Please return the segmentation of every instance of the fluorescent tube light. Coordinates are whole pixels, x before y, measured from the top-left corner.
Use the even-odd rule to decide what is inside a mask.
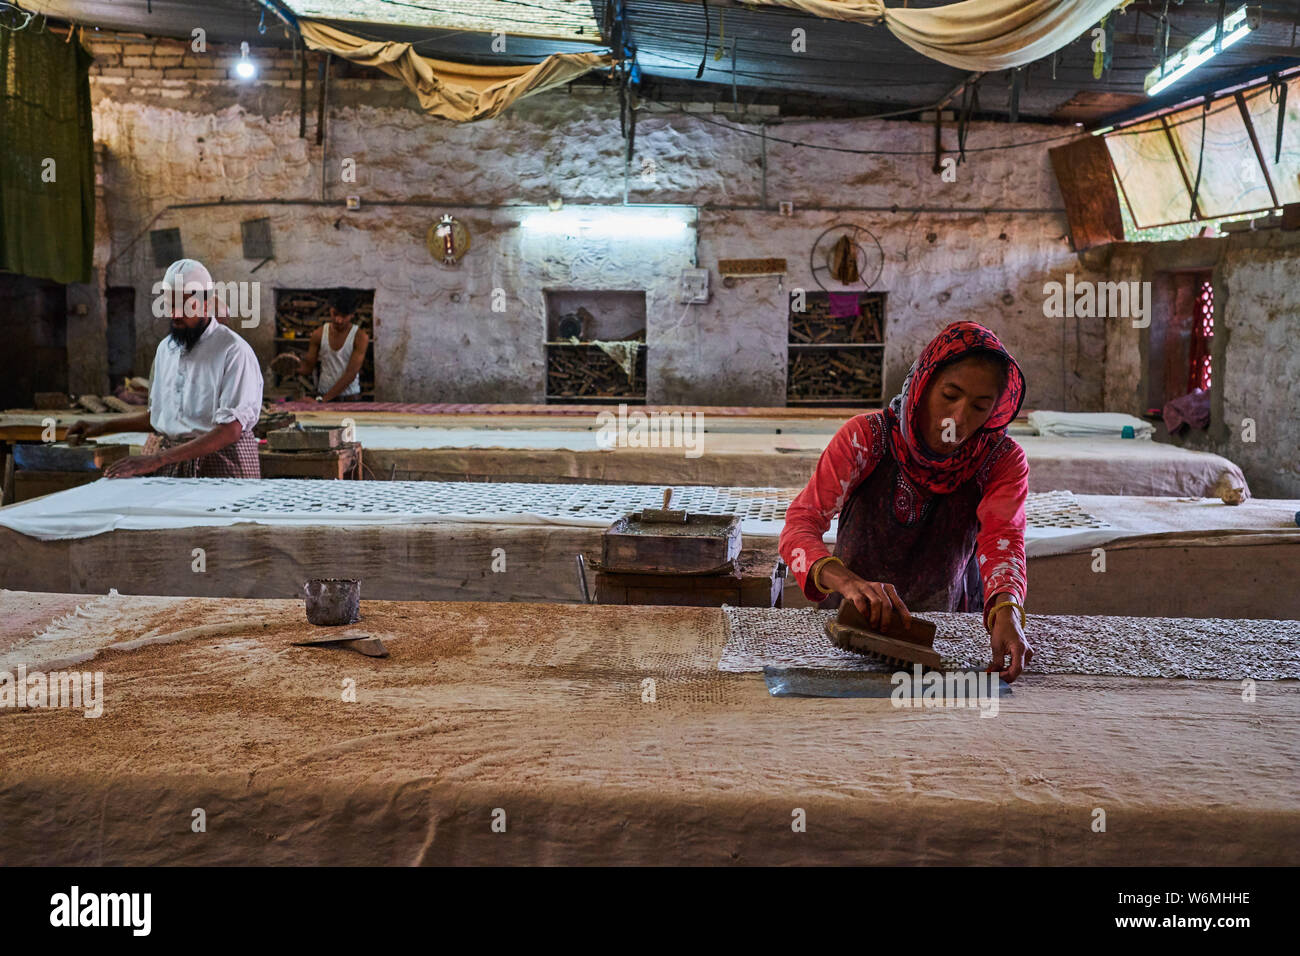
[[[1224,19],[1222,40],[1219,51],[1215,49],[1215,37],[1218,31],[1218,25],[1211,26],[1175,55],[1171,56],[1145,77],[1144,88],[1149,96],[1157,95],[1221,52],[1228,49],[1246,36],[1259,25],[1258,17],[1248,15],[1248,7],[1244,5]]]
[[[529,213],[522,217],[521,226],[530,232],[586,238],[631,239],[667,239],[681,236],[688,229],[688,223],[682,217],[672,215],[670,210],[654,211],[614,207],[610,209],[587,209],[566,207],[557,211],[541,210]]]

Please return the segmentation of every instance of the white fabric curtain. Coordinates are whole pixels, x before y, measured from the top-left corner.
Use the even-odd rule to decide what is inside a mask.
[[[908,46],[940,62],[961,69],[985,72],[1022,66],[1055,52],[1098,24],[1103,16],[1115,9],[1128,5],[1132,0],[967,0],[929,9],[886,7],[883,0],[748,0],[753,4],[790,8],[824,18],[873,24],[883,21],[889,30]]]

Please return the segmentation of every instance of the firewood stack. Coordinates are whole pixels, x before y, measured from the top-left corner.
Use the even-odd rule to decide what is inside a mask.
[[[882,391],[881,378],[881,353],[877,350],[868,350],[845,348],[792,353],[790,358],[787,400],[839,399],[877,402]]]
[[[880,298],[873,296],[866,299],[856,316],[844,317],[831,317],[828,298],[810,296],[802,312],[790,310],[790,342],[803,344],[842,343],[862,344],[883,342],[883,302]]]
[[[547,348],[547,398],[621,398],[644,399],[646,391],[646,348],[639,348],[634,373],[631,383],[623,368],[600,348],[590,345],[569,345],[549,344]]]
[[[291,330],[295,338],[306,339],[325,321],[333,290],[294,290],[281,292],[277,298],[276,312],[277,334],[284,337]],[[354,314],[354,322],[373,336],[373,302],[363,302],[358,304]]]

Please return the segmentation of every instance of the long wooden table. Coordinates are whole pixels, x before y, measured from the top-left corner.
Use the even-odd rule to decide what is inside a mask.
[[[0,664],[73,657],[63,669],[103,674],[102,716],[91,720],[71,708],[0,711],[0,831],[23,837],[0,841],[0,865],[459,864],[697,864],[1294,865],[1300,861],[1300,796],[1293,783],[1300,752],[1300,689],[1294,681],[1259,681],[1248,703],[1238,681],[1025,675],[989,720],[973,709],[897,709],[888,699],[773,698],[760,674],[721,673],[716,666],[728,634],[721,609],[363,602],[358,631],[381,637],[391,653],[387,659],[292,644],[313,634],[300,601],[110,598],[0,592]],[[195,807],[203,809],[207,832],[192,831]]]

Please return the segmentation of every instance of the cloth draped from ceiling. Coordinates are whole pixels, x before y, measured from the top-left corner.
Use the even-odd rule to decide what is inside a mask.
[[[52,32],[29,24],[24,30],[0,29],[0,270],[59,283],[89,283],[92,278],[95,229],[95,184],[92,115],[88,70],[92,59],[79,42],[67,42]],[[13,322],[31,320],[14,314]]]
[[[298,22],[306,47],[340,56],[357,63],[375,67],[403,81],[417,96],[423,110],[432,115],[459,122],[465,122],[497,116],[518,99],[569,82],[595,68],[612,65],[615,59],[604,53],[555,53],[539,63],[530,65],[481,66],[434,59],[419,55],[409,43],[366,40],[329,25],[304,19]]]
[[[756,5],[785,7],[825,18],[876,25],[883,20],[887,28],[904,43],[928,57],[956,68],[986,72],[1023,66],[1055,52],[1098,24],[1102,17],[1132,0],[967,0],[927,9],[887,7],[882,0],[749,0]]]

